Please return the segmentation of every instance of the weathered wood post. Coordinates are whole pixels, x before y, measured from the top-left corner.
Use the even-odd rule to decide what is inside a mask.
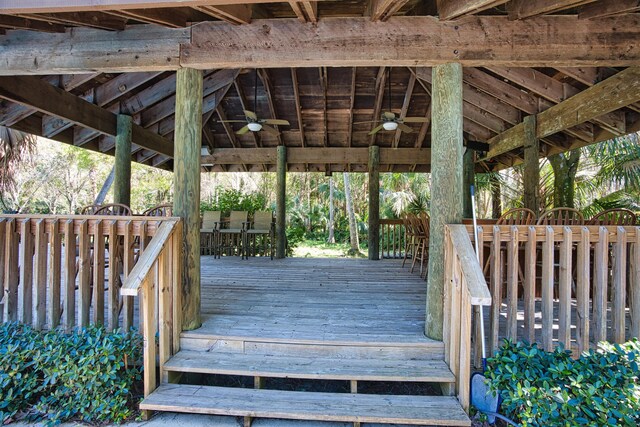
[[[369,160],[368,164],[369,178],[368,186],[369,190],[368,217],[368,260],[379,260],[379,243],[380,235],[379,231],[380,213],[379,192],[380,188],[379,173],[380,153],[379,146],[369,146]]]
[[[523,137],[524,155],[524,177],[523,181],[524,187],[524,207],[530,209],[535,212],[536,216],[539,214],[539,192],[540,180],[539,157],[539,142],[536,131],[537,121],[535,115],[531,115],[524,118],[524,133]]]
[[[277,180],[276,184],[277,188],[276,201],[276,259],[284,259],[286,255],[286,177],[287,161],[286,146],[277,146]]]
[[[130,206],[131,184],[131,154],[133,121],[131,116],[121,114],[117,116],[117,130],[115,152],[114,175],[114,203],[118,203]]]
[[[444,225],[450,223],[461,223],[463,206],[462,200],[463,116],[462,67],[458,62],[435,66],[432,71],[432,155],[431,213],[427,291],[425,333],[430,338],[442,340],[443,336],[444,276]]]
[[[475,161],[474,151],[470,149],[466,149],[464,153],[463,160],[463,214],[463,218],[471,218],[473,214],[472,210],[470,186],[475,184]]]
[[[177,72],[176,90],[174,168],[174,215],[183,218],[183,237],[182,298],[183,330],[197,329],[201,324],[200,313],[200,220],[199,206],[200,202],[200,185],[202,118],[203,80],[202,71],[182,67]]]

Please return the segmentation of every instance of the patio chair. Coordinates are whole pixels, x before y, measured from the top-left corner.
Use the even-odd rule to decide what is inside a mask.
[[[242,255],[242,251],[243,235],[247,225],[248,215],[248,211],[231,211],[229,222],[227,228],[222,228],[219,230],[219,234],[217,250],[217,255],[219,258],[224,250],[229,255],[236,253]]]
[[[536,221],[536,217],[535,213],[531,210],[527,208],[515,208],[517,209],[512,209],[502,214],[495,225],[534,225]]]
[[[410,253],[412,258],[415,257],[416,247],[416,233],[413,227],[413,221],[411,220],[412,214],[407,214],[403,219],[403,224],[405,228],[405,242],[404,255],[403,260],[402,267],[404,267]]]
[[[428,259],[429,236],[430,230],[430,218],[425,212],[418,217],[416,216],[412,217],[414,231],[416,232],[417,245],[410,272],[412,273],[418,258],[420,261],[420,276],[422,277],[423,274],[424,264]],[[424,271],[426,277],[426,268]]]
[[[201,255],[217,255],[218,240],[221,221],[221,211],[204,211],[202,219],[202,223],[200,231],[201,235]]]
[[[606,225],[629,226],[637,225],[637,217],[635,213],[630,210],[621,208],[614,209],[611,209],[601,212],[592,218],[587,222],[587,225]]]
[[[545,212],[540,216],[537,222],[537,225],[584,225],[584,218],[580,211],[572,208],[564,207],[559,207]]]
[[[108,204],[102,205],[95,210],[93,214],[95,215],[116,216],[131,216],[132,214],[131,209],[127,205],[114,203],[112,204]]]
[[[92,205],[87,205],[82,207],[79,214],[82,215],[93,215],[97,209],[101,208],[104,205],[96,204],[90,204]]]
[[[144,216],[151,216],[168,217],[172,216],[173,210],[173,204],[160,204],[146,210],[141,214]]]
[[[249,225],[245,231],[245,238],[243,244],[243,249],[244,257],[247,258],[251,255],[255,256],[259,249],[265,257],[268,249],[272,260],[274,256],[275,224],[272,211],[259,211],[254,213],[253,219],[253,223]],[[257,239],[261,240],[259,244],[255,244]]]

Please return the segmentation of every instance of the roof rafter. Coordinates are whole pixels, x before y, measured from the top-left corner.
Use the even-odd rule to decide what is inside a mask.
[[[505,3],[510,0],[437,0],[437,7],[440,20],[451,20],[465,15],[474,14],[490,8],[498,6]]]
[[[405,118],[408,110],[415,85],[416,81],[416,77],[415,74],[411,73],[408,81],[407,88],[401,109],[399,117],[401,120]],[[402,133],[400,130],[396,130],[392,146],[397,149]]]
[[[387,20],[401,9],[409,0],[371,0],[371,21],[385,21]]]
[[[249,4],[236,4],[234,5],[226,5],[214,6],[210,5],[194,6],[194,8],[208,15],[236,25],[251,23],[252,9]]]
[[[520,19],[527,18],[548,13],[556,12],[574,7],[580,6],[594,2],[595,0],[512,0],[507,6],[511,19]]]
[[[603,1],[585,6],[582,9],[579,14],[579,19],[591,19],[636,12],[640,11],[640,1],[636,0],[616,0],[615,2],[609,1]]]
[[[384,95],[386,87],[387,71],[387,67],[380,67],[375,81],[375,93],[376,93],[374,102],[372,118],[371,118],[372,122],[374,128],[376,123],[380,120]],[[370,135],[369,145],[375,145],[377,134],[378,133]]]

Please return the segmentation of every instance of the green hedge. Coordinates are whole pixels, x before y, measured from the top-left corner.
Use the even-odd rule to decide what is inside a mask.
[[[127,333],[118,332],[108,333],[102,328],[92,328],[68,334],[58,331],[40,332],[22,324],[8,323],[0,325],[0,425],[19,414],[32,421],[42,420],[51,425],[67,420],[80,420],[91,423],[120,423],[134,415],[134,384],[142,378],[140,364],[142,348],[140,336],[133,332]]]
[[[543,351],[534,344],[505,342],[495,357],[488,360],[487,376],[494,391],[499,391],[503,400],[501,412],[527,426],[640,426],[640,388],[639,377],[640,343],[635,339],[623,345],[600,343],[598,349],[585,352],[577,359],[572,359],[569,351],[559,348],[552,352]]]

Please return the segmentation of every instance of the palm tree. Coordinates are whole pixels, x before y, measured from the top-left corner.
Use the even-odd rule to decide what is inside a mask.
[[[346,200],[346,205],[349,221],[350,248],[349,253],[351,255],[356,255],[360,252],[358,231],[353,202],[350,185],[350,178],[348,173],[343,173],[345,198]]]
[[[0,191],[4,191],[14,184],[14,175],[17,164],[22,161],[35,150],[36,142],[36,136],[5,127],[0,125]]]

